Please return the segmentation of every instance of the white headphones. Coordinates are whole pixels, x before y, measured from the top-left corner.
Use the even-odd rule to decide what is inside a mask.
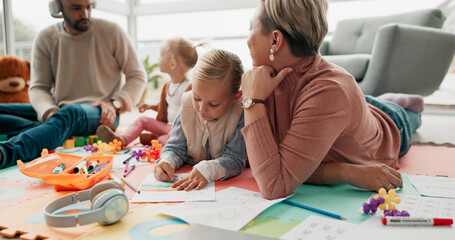
[[[57,18],[62,18],[63,16],[63,15],[59,13],[63,10],[62,9],[61,5],[60,0],[51,0],[48,5],[49,9],[49,11],[52,17]]]
[[[49,11],[52,17],[57,18],[62,18],[63,16],[64,15],[60,14],[62,11],[61,0],[50,0],[48,5],[49,9]],[[95,7],[95,1],[93,1],[93,7]]]
[[[109,225],[118,222],[128,211],[129,207],[128,200],[124,192],[125,191],[122,185],[114,181],[104,181],[97,184],[91,189],[69,194],[58,198],[48,203],[44,208],[45,218],[47,225],[54,227],[70,227],[98,222],[104,225]],[[79,213],[63,215],[54,214],[54,212],[66,206],[85,200],[90,200],[91,204],[91,211]]]

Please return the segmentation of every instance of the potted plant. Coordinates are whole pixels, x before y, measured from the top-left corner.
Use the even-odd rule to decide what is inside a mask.
[[[153,89],[158,89],[160,81],[160,80],[162,77],[161,75],[157,74],[153,74],[158,67],[158,63],[152,64],[149,61],[149,57],[151,56],[147,56],[143,62],[147,77],[147,85],[141,97],[140,102],[142,104],[147,96],[147,93],[151,84],[153,87]]]

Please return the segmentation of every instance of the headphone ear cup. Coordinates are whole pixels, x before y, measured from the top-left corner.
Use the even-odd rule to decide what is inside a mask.
[[[99,221],[104,225],[109,225],[114,223],[120,220],[128,211],[129,206],[128,205],[128,201],[126,196],[122,190],[116,189],[108,189],[101,192],[94,197],[92,204],[92,210],[96,210],[103,209],[103,219]]]
[[[89,195],[89,199],[93,206],[94,199],[98,194],[106,190],[111,189],[118,189],[124,192],[125,191],[122,185],[115,181],[104,181],[96,184],[90,191]]]
[[[110,190],[115,190],[113,189],[107,189],[109,190],[105,190],[97,194],[91,202],[91,210],[95,210],[100,208],[112,197],[116,195],[116,192]]]
[[[48,8],[49,6],[49,11],[53,17],[53,15],[58,15],[61,11],[61,7],[60,2],[57,2],[60,0],[53,0],[49,1]]]

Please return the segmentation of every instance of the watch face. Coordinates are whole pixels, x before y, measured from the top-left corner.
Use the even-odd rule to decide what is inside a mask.
[[[121,107],[121,103],[118,101],[116,100],[112,102],[113,106],[117,109],[120,109]]]
[[[245,98],[243,101],[243,106],[246,108],[248,108],[252,105],[253,101],[251,98]]]

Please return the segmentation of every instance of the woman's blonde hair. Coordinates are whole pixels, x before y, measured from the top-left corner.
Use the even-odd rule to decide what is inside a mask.
[[[194,67],[197,62],[198,56],[196,49],[197,47],[202,46],[206,43],[201,43],[197,45],[194,45],[189,41],[185,39],[180,37],[175,37],[177,38],[172,38],[165,41],[169,52],[174,58],[179,57],[181,58],[184,64],[190,68]]]
[[[294,56],[301,57],[314,56],[318,53],[319,49],[328,30],[328,26],[326,16],[328,5],[326,0],[260,0],[263,5],[263,10],[259,17],[263,28],[262,30],[263,34],[267,34],[275,30],[280,30],[283,34],[289,45]]]
[[[225,50],[217,49],[213,49],[204,55],[197,64],[194,70],[193,79],[214,82],[220,82],[224,81],[230,86],[230,90],[232,94],[236,94],[239,90],[241,83],[241,78],[244,71],[240,58],[235,54]]]

